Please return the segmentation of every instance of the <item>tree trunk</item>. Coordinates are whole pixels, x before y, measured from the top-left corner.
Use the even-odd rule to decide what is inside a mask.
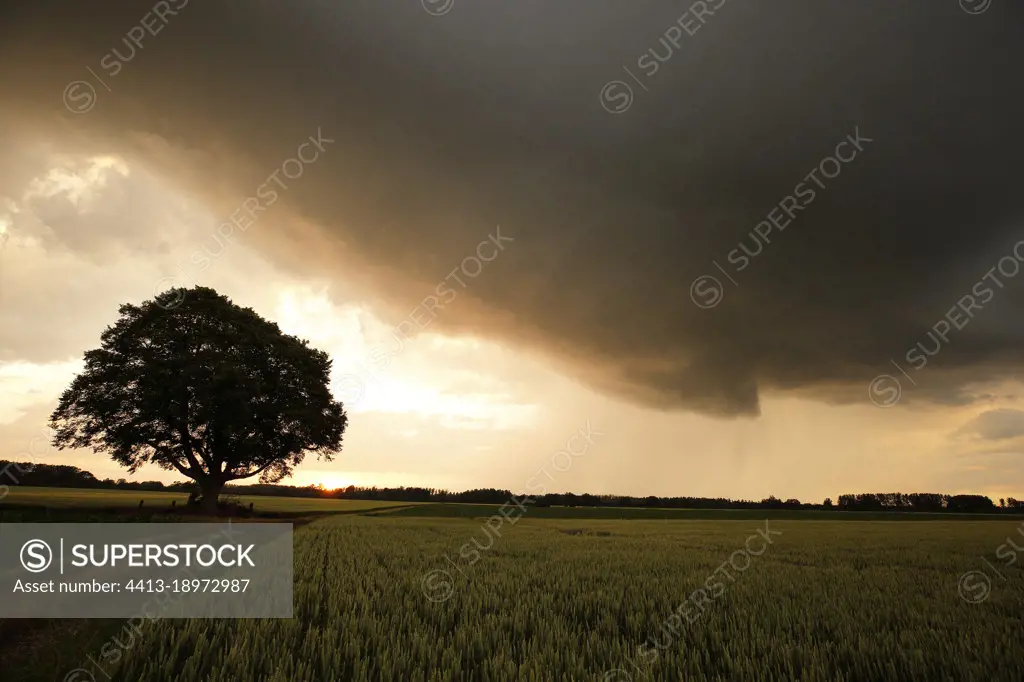
[[[201,483],[202,498],[201,501],[201,508],[204,514],[213,515],[217,515],[219,510],[218,505],[218,500],[219,494],[224,487],[223,483],[211,481],[206,481]]]

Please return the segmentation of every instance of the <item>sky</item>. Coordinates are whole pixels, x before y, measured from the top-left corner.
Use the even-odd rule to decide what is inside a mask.
[[[128,475],[102,454],[45,447],[47,416],[122,302],[140,303],[173,286],[209,285],[333,356],[332,390],[351,416],[343,450],[333,463],[307,459],[287,483],[477,487],[624,494],[824,499],[848,492],[928,491],[1024,497],[1024,324],[1024,194],[1020,190],[1024,6],[1003,0],[816,2],[677,2],[394,0],[352,3],[229,1],[106,2],[99,6],[40,1],[5,3],[0,13],[0,436],[0,457],[73,464],[106,478]],[[144,468],[135,478],[169,480],[166,472]]]

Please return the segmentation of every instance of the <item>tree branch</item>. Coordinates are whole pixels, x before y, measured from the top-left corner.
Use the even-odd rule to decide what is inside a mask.
[[[179,420],[178,428],[182,451],[190,466],[197,471],[203,472],[202,466],[193,453],[192,446],[192,440],[187,428],[187,424],[183,420]],[[207,473],[212,475],[214,471],[212,466],[207,462],[209,469]]]
[[[194,480],[198,480],[196,474],[192,473],[179,464],[176,460],[171,459],[170,462],[172,466],[185,476]]]
[[[174,458],[173,454],[161,458],[165,461],[169,462],[174,468],[187,477],[198,481],[205,474],[193,457],[190,461],[190,469],[185,468]],[[150,439],[145,439],[144,443],[154,450],[157,456],[168,449]]]
[[[229,480],[234,480],[248,478],[258,474],[278,462],[278,460],[274,460],[250,472],[246,472],[242,474],[227,473]]]

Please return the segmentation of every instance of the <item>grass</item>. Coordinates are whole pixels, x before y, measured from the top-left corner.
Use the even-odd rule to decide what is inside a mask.
[[[831,682],[982,680],[994,682],[1019,680],[1024,651],[1024,571],[993,554],[1021,527],[1019,521],[924,520],[895,522],[848,520],[769,520],[771,545],[760,539],[765,519],[630,520],[521,518],[489,531],[480,522],[464,518],[419,518],[404,513],[329,515],[295,531],[295,617],[291,620],[186,620],[145,623],[139,636],[127,636],[117,622],[70,630],[60,646],[5,670],[4,680],[62,680],[72,669],[85,668],[97,679],[118,682],[193,682],[353,680],[467,681],[472,680],[731,680]],[[982,603],[968,603],[957,588],[966,571],[989,571],[991,591]],[[1001,578],[987,568],[986,559],[999,568]],[[58,623],[43,634],[60,634]]]
[[[140,500],[144,500],[144,507],[169,507],[172,501],[184,506],[188,498],[188,494],[156,491],[105,490],[34,487],[11,487],[9,494],[0,503],[0,509],[4,505],[26,505],[56,508],[128,508],[137,507]],[[236,497],[244,506],[253,503],[255,511],[305,513],[353,512],[407,506],[416,503],[400,502],[281,497],[250,495],[241,495]]]
[[[319,504],[317,512],[350,512],[308,517],[295,531],[294,619],[194,619],[145,621],[135,633],[121,620],[0,621],[0,665],[4,682],[67,680],[71,671],[84,668],[69,681],[154,682],[311,681],[400,679],[421,682],[488,680],[630,680],[860,682],[1018,681],[1024,653],[1024,556],[1006,561],[1006,540],[1024,535],[1020,517],[889,514],[893,520],[873,520],[879,514],[776,510],[683,510],[546,507],[493,524],[498,505],[422,504],[255,497],[256,503],[294,512],[297,505]],[[55,512],[132,520],[134,515],[102,509],[136,506],[140,497],[166,508],[177,496],[161,493],[15,488],[5,503],[59,505]],[[770,545],[757,533],[770,528]],[[975,575],[966,592],[961,577]]]
[[[1004,520],[1024,517],[1024,515],[966,514],[895,512],[844,512],[813,510],[770,510],[670,509],[623,507],[529,507],[526,515],[531,518],[572,519],[676,520],[691,519],[750,520],[763,519],[821,520],[878,520],[909,521],[927,519],[945,519]],[[497,514],[502,505],[451,503],[431,503],[280,497],[253,495],[243,495],[236,498],[245,506],[252,502],[256,512],[291,513],[342,513],[367,512],[417,518],[485,518]],[[140,500],[144,500],[144,507],[169,507],[172,500],[183,506],[189,497],[183,493],[115,490],[30,487],[12,487],[7,497],[0,499],[0,510],[5,504],[16,506],[36,506],[60,509],[120,508],[129,509],[137,507]],[[519,509],[512,502],[505,507],[506,514],[518,513]]]
[[[996,548],[1017,532],[1018,522],[934,521],[923,522],[769,521],[771,545],[758,538],[765,520],[626,521],[522,518],[491,533],[472,520],[412,518],[395,515],[343,515],[323,518],[299,530],[295,537],[295,618],[288,620],[162,620],[146,624],[140,636],[56,652],[27,673],[14,667],[5,680],[61,680],[71,668],[86,667],[97,678],[123,682],[193,682],[353,680],[639,680],[643,679],[844,682],[978,680],[995,682],[1019,680],[1024,644],[1020,638],[1024,608],[1024,571],[993,556]],[[957,591],[961,574],[986,569],[982,556],[998,566],[1005,577],[992,576],[992,590],[984,603],[967,603]],[[735,562],[727,580],[719,571],[732,557]],[[715,591],[707,582],[720,575]]]
[[[1004,521],[1008,519],[1024,519],[1024,515],[968,514],[897,512],[847,512],[816,510],[775,510],[753,509],[749,510],[715,509],[673,509],[618,507],[566,507],[562,506],[540,507],[527,506],[525,515],[531,518],[564,519],[676,520],[693,519],[743,520],[774,519],[840,521],[856,520],[863,521],[980,520]],[[424,503],[413,506],[378,512],[392,516],[427,518],[486,518],[498,513],[502,505],[431,503]],[[512,502],[503,511],[509,515],[517,515],[521,511]]]

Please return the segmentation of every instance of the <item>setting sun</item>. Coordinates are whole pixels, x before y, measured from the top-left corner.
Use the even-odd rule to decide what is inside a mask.
[[[354,479],[341,476],[322,476],[317,480],[313,480],[308,483],[301,483],[304,485],[322,486],[325,490],[333,490],[342,489],[355,484]],[[296,480],[296,484],[300,484],[300,480]],[[300,479],[300,476],[296,476],[296,479]]]

